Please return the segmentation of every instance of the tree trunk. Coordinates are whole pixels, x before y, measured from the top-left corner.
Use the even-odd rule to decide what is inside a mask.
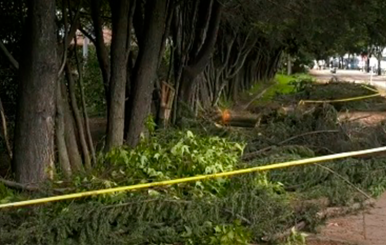
[[[66,68],[65,66],[69,90],[69,93],[71,102],[71,106],[77,127],[79,135],[79,139],[83,155],[84,163],[87,169],[91,169],[91,162],[89,149],[87,143],[85,130],[84,125],[80,111],[78,107],[78,105],[75,93],[76,93],[75,85],[71,72],[71,68],[70,70],[69,64],[66,64]]]
[[[65,128],[64,119],[65,115],[62,95],[61,88],[61,84],[58,84],[56,93],[57,103],[56,127],[56,144],[58,152],[59,163],[63,173],[66,178],[68,179],[72,174],[69,156],[65,140]]]
[[[55,1],[48,0],[32,1],[27,1],[28,5],[28,17],[23,47],[24,58],[20,64],[20,80],[18,108],[15,132],[14,153],[13,164],[17,180],[22,183],[41,183],[50,177],[49,172],[53,170],[54,166],[55,112],[56,114],[55,103],[56,99],[55,95],[56,91],[58,71],[58,67],[56,27],[56,8]]]
[[[194,93],[195,84],[194,83],[196,77],[202,72],[203,72],[209,61],[213,52],[216,41],[221,18],[222,6],[217,0],[213,4],[212,14],[209,25],[205,41],[200,51],[196,57],[184,68],[181,81],[181,85],[179,93],[179,100],[187,105],[191,101]]]
[[[291,57],[288,53],[287,60],[287,74],[288,76],[292,75],[292,66]]]
[[[100,12],[102,0],[91,0],[91,15],[92,17],[95,36],[95,42],[96,52],[103,79],[104,86],[105,90],[105,94],[107,105],[109,104],[110,100],[109,86],[110,74],[109,56],[104,41],[103,28],[102,24],[101,11]],[[109,106],[106,107],[109,108]]]
[[[130,2],[126,0],[112,0],[111,4],[113,20],[112,21],[112,32],[111,59],[110,95],[109,113],[107,129],[106,148],[105,150],[108,151],[115,147],[119,147],[123,144],[124,136],[125,100],[126,96],[127,68],[127,63],[128,57],[126,45],[127,45],[129,12]]]
[[[162,39],[164,32],[164,28],[166,20],[166,8],[167,0],[148,0],[146,3],[145,24],[143,34],[143,44],[140,48],[133,76],[133,86],[130,101],[130,112],[127,143],[129,146],[134,147],[138,144],[141,133],[143,132],[145,120],[149,113],[156,74],[158,63],[159,54],[161,49]]]
[[[74,120],[73,115],[71,111],[68,97],[67,92],[67,88],[65,84],[61,83],[62,87],[61,89],[63,101],[64,118],[65,132],[65,139],[68,153],[70,161],[71,167],[73,173],[82,172],[84,171],[81,154],[79,150],[79,145],[76,137],[77,133]]]
[[[378,66],[377,73],[380,77],[382,74],[381,63],[382,57],[382,53],[381,53],[379,54],[378,55]]]

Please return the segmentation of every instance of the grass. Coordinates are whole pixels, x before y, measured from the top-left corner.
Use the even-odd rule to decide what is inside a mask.
[[[297,91],[296,83],[307,80],[312,82],[313,78],[310,75],[302,73],[298,74],[289,75],[281,74],[277,74],[274,79],[274,80],[267,83],[258,83],[250,89],[249,94],[256,94],[260,93],[266,89],[267,89],[263,96],[259,100],[255,102],[255,105],[261,105],[271,101],[278,95],[286,95],[296,93]]]

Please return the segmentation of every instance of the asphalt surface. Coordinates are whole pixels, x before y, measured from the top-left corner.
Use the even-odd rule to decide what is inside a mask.
[[[334,74],[329,71],[331,70],[312,70],[311,69],[310,74],[315,77],[319,80],[324,81],[328,81],[335,77],[340,81],[354,82],[359,83],[369,84],[386,90],[386,76],[382,75],[383,76],[374,75],[376,74],[371,75],[371,74],[360,71],[354,70],[339,70],[335,73]]]

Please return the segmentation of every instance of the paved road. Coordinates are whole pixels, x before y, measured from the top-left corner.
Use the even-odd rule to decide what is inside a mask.
[[[333,74],[328,70],[312,70],[311,69],[310,74],[315,77],[319,80],[325,81],[329,81],[334,75],[338,80],[342,81],[353,82],[370,84],[372,85],[386,90],[386,76],[371,75],[367,73],[361,72],[363,71],[349,70],[339,70],[334,74]]]

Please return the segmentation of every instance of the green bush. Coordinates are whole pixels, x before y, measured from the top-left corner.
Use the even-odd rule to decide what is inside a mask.
[[[113,150],[106,155],[103,160],[115,168],[108,179],[117,180],[122,184],[133,184],[137,180],[141,180],[141,182],[148,182],[165,180],[193,176],[203,174],[210,174],[234,170],[237,165],[244,148],[242,144],[230,142],[223,138],[217,137],[205,137],[195,135],[190,131],[172,133],[167,140],[162,142],[159,136],[152,136],[148,138],[143,138],[138,146],[134,150],[126,147]],[[207,190],[213,193],[219,193],[223,191],[224,185],[229,180],[221,178],[200,182],[196,182],[194,185],[203,191]],[[176,190],[181,190],[181,188],[176,188]]]

